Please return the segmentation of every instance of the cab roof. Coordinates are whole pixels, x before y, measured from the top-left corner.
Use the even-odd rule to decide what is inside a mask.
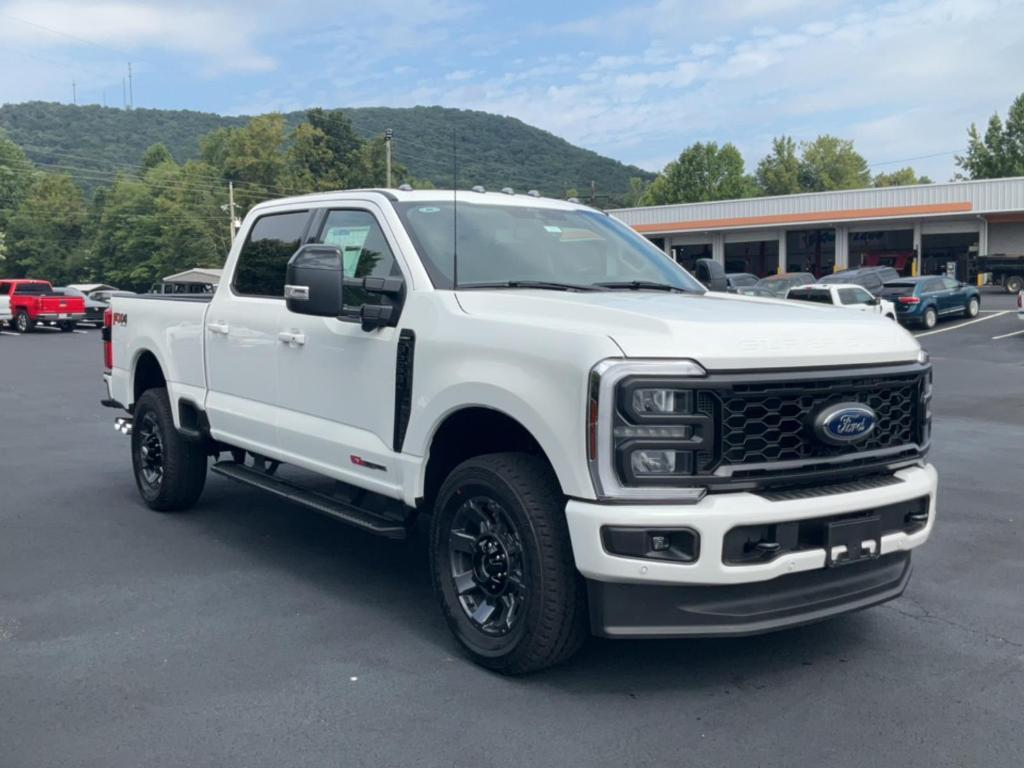
[[[450,190],[408,190],[377,188],[332,191],[268,200],[254,206],[253,210],[296,204],[317,205],[349,200],[363,200],[375,198],[392,202],[425,203],[450,202],[454,200],[462,204],[507,205],[565,210],[596,210],[585,205],[555,198],[531,195],[521,192],[510,194],[500,191]]]

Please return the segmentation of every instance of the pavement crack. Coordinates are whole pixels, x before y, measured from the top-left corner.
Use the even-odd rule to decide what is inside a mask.
[[[1009,639],[1000,635],[975,628],[955,621],[947,617],[934,613],[923,606],[915,599],[904,595],[902,599],[915,607],[917,611],[909,611],[894,603],[888,603],[883,606],[907,618],[917,621],[923,622],[940,623],[973,635],[981,637],[987,640],[994,640],[1009,646],[1016,648],[1024,649],[1024,643]]]

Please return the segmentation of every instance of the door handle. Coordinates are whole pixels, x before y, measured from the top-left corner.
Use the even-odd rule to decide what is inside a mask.
[[[208,330],[212,333],[226,335],[229,333],[229,327],[228,323],[220,323],[208,322],[207,325]]]
[[[278,338],[282,343],[286,343],[290,346],[300,346],[305,344],[306,340],[306,335],[298,332],[289,332],[283,331],[278,334]]]

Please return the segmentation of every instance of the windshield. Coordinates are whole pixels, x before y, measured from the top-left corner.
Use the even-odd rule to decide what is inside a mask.
[[[781,296],[785,295],[789,288],[790,288],[806,281],[800,277],[791,277],[785,278],[770,277],[763,278],[756,283],[755,287],[769,292],[774,295]]]
[[[457,227],[458,239],[457,279],[459,288],[524,283],[521,287],[540,287],[536,284],[606,288],[669,286],[679,290],[703,293],[704,288],[657,247],[616,220],[597,211],[567,210],[524,206],[459,203],[457,221],[453,220],[453,202],[396,203],[396,207],[436,288],[453,288],[453,234]]]

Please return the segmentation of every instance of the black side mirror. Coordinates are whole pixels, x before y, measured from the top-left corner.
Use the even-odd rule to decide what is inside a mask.
[[[343,311],[343,299],[344,271],[342,253],[338,247],[330,245],[308,244],[300,247],[288,262],[286,274],[285,297],[287,306],[290,311],[300,314],[329,317],[338,317]]]
[[[875,296],[874,296],[867,302],[868,304],[873,306],[877,306],[881,303],[879,297]]]

